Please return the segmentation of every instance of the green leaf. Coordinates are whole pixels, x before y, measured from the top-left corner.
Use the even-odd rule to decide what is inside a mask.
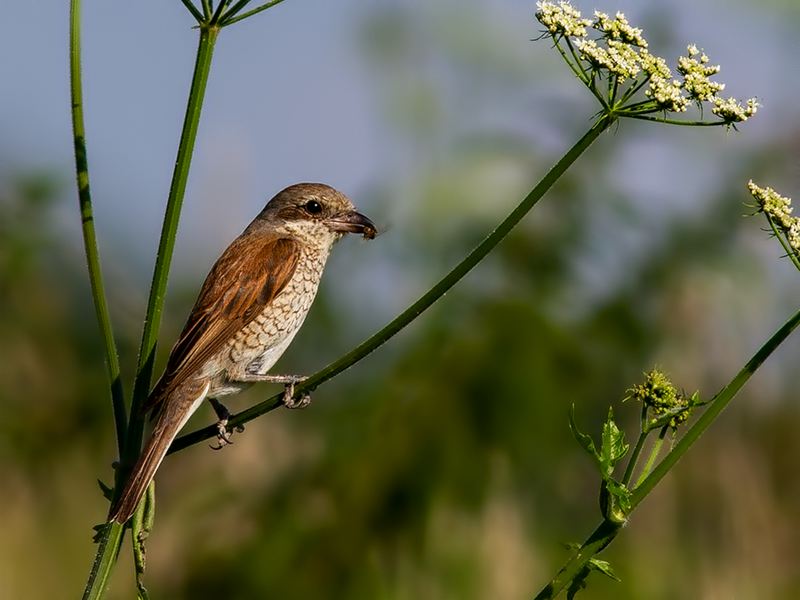
[[[601,459],[597,451],[591,436],[583,433],[579,430],[575,422],[575,406],[574,403],[571,407],[569,415],[569,426],[573,436],[576,440],[587,453],[600,463]]]
[[[615,466],[627,453],[630,447],[625,441],[625,434],[617,426],[613,417],[613,410],[610,406],[607,419],[602,428],[601,445],[599,460],[604,478],[610,476],[613,472]]]
[[[591,558],[588,563],[591,570],[598,571],[609,578],[618,582],[621,582],[621,579],[615,574],[608,561],[601,560],[596,558]]]

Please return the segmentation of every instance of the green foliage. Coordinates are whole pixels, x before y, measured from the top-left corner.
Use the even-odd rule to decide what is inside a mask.
[[[593,441],[590,436],[579,431],[574,419],[574,404],[570,411],[569,420],[570,428],[575,438],[587,453],[594,458],[602,481],[600,493],[600,505],[602,516],[612,522],[621,524],[625,523],[631,507],[630,502],[630,491],[624,483],[616,480],[613,476],[616,465],[627,455],[630,447],[625,441],[625,434],[619,428],[614,420],[613,409],[609,408],[608,415],[602,427],[600,451],[597,450]]]

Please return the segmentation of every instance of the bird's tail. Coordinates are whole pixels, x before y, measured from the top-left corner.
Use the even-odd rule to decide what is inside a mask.
[[[192,382],[192,384],[186,384],[173,391],[168,398],[164,398],[152,432],[146,444],[132,470],[120,494],[110,509],[108,520],[123,524],[132,516],[173,441],[190,416],[204,400],[209,388],[207,383]]]

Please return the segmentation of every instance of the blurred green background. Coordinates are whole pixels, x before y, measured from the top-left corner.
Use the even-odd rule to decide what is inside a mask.
[[[744,219],[747,179],[799,196],[800,108],[794,68],[800,12],[795,2],[577,3],[583,11],[623,9],[644,30],[654,52],[673,58],[691,41],[707,49],[733,96],[758,96],[764,108],[739,131],[655,127],[629,121],[603,136],[488,260],[399,337],[314,394],[315,402],[305,411],[276,411],[254,422],[222,453],[200,445],[170,457],[159,471],[157,525],[149,541],[147,582],[153,598],[518,599],[537,593],[567,556],[565,544],[582,540],[598,521],[596,473],[567,430],[568,407],[575,403],[580,426],[595,433],[610,403],[633,436],[637,409],[619,402],[643,371],[657,363],[680,386],[708,398],[731,378],[764,340],[797,308],[797,276],[758,218]],[[158,360],[163,363],[210,263],[276,190],[297,180],[321,179],[340,187],[387,232],[371,243],[348,239],[336,249],[309,320],[276,371],[310,373],[349,349],[422,293],[504,216],[590,123],[595,107],[545,41],[535,43],[534,3],[515,0],[363,3],[289,2],[223,33],[215,59],[177,252]],[[74,598],[83,587],[94,551],[90,531],[108,509],[94,480],[110,480],[115,445],[101,351],[84,270],[71,165],[66,74],[67,11],[20,2],[6,14],[16,24],[2,39],[0,143],[0,467],[3,477],[0,594],[3,598]],[[624,582],[594,577],[585,598],[800,598],[799,408],[794,376],[800,345],[791,337],[706,435],[634,515],[628,528],[604,554]],[[89,155],[109,297],[126,378],[130,379],[195,42],[180,2],[135,4],[86,2],[85,54]],[[133,598],[131,554],[126,545],[109,597]],[[228,404],[239,410],[277,390],[255,387]],[[213,412],[203,407],[190,427],[211,423]],[[146,11],[160,12],[143,26]]]

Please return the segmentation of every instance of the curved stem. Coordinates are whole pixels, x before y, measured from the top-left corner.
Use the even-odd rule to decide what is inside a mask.
[[[709,403],[706,409],[650,474],[633,491],[631,497],[631,512],[644,499],[714,421],[753,374],[782,342],[789,336],[800,323],[800,311],[798,311],[761,347],[739,372]],[[582,570],[594,556],[605,548],[616,536],[621,529],[613,523],[603,521],[561,568],[553,579],[535,596],[536,600],[544,600],[557,597]]]
[[[125,445],[126,413],[123,388],[121,383],[119,359],[106,298],[102,272],[94,225],[94,218],[90,191],[85,127],[84,123],[81,69],[81,7],[80,0],[72,0],[70,11],[70,72],[71,110],[76,170],[76,176],[84,246],[93,301],[97,320],[104,346],[107,371],[110,387],[118,450],[121,457]]]
[[[352,366],[385,343],[419,316],[475,267],[519,222],[535,205],[578,157],[615,121],[612,117],[603,116],[593,126],[550,170],[544,177],[511,213],[473,250],[443,278],[421,297],[382,329],[340,358],[296,386],[295,394],[312,390]],[[280,406],[282,394],[278,394],[228,419],[230,428],[241,425]],[[175,440],[170,449],[172,453],[217,435],[217,426],[210,426],[185,435]]]

